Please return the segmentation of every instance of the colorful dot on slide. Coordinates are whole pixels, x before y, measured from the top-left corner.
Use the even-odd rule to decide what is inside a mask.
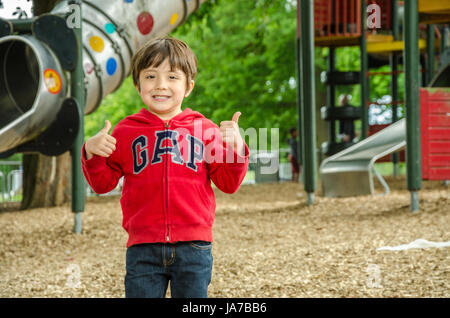
[[[61,91],[62,83],[60,75],[55,70],[51,69],[46,69],[44,72],[44,81],[46,86],[48,90],[51,94],[57,94]]]
[[[111,23],[107,23],[105,26],[105,28],[106,32],[110,34],[114,33],[116,29],[115,25]]]
[[[173,25],[177,22],[178,18],[178,15],[179,14],[175,13],[171,16],[170,23],[172,25]]]
[[[104,42],[101,37],[96,36],[92,36],[89,41],[89,43],[92,49],[95,51],[100,53],[101,52],[104,50]]]
[[[125,3],[133,3],[134,0],[124,0]]]
[[[95,67],[91,64],[93,63],[87,62],[84,65],[84,69],[87,74],[91,74],[93,72],[94,68]]]
[[[137,25],[139,30],[141,34],[145,35],[149,34],[152,30],[153,29],[154,21],[153,16],[148,12],[143,12],[138,16],[137,21]]]
[[[112,76],[116,72],[117,68],[117,63],[115,59],[113,58],[108,59],[106,67],[106,68],[108,75]]]

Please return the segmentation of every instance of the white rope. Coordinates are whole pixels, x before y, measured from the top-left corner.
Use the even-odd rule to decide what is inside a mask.
[[[392,247],[388,246],[377,248],[377,251],[387,250],[390,251],[395,251],[412,249],[417,248],[424,248],[439,247],[437,248],[444,247],[450,247],[450,241],[446,242],[434,242],[428,241],[424,239],[418,239],[408,244],[401,245]]]

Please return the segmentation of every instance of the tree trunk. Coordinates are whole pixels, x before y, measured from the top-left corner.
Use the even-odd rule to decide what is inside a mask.
[[[59,0],[33,0],[33,14],[36,16],[49,12],[53,9],[55,5]]]
[[[39,154],[28,154],[23,156],[23,169],[24,173],[23,180],[23,197],[21,209],[28,209],[40,207],[46,207],[59,206],[71,199],[71,159],[70,152],[67,152],[62,155],[57,157],[51,157]]]

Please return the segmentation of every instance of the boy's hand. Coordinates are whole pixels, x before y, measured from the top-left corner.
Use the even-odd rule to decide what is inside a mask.
[[[223,141],[224,141],[230,146],[239,154],[243,156],[245,155],[244,141],[241,136],[239,131],[238,120],[242,112],[236,112],[233,116],[231,121],[222,121],[220,124],[220,130],[222,137]]]
[[[105,157],[109,157],[116,149],[116,139],[108,134],[108,133],[111,128],[111,124],[109,120],[105,120],[105,127],[99,131],[96,135],[90,138],[86,141],[85,148],[87,160],[91,159],[95,155]]]

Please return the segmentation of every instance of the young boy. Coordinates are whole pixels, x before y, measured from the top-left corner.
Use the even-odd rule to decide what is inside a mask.
[[[212,228],[216,206],[211,181],[223,192],[230,193],[237,191],[247,171],[249,151],[239,132],[238,121],[241,112],[236,112],[231,121],[222,121],[219,127],[201,114],[188,108],[181,110],[182,100],[192,92],[197,71],[197,63],[195,55],[185,43],[177,39],[165,38],[150,42],[139,50],[132,59],[132,74],[134,83],[146,107],[119,122],[110,136],[111,123],[107,120],[105,127],[95,136],[87,140],[83,148],[82,166],[85,177],[95,192],[106,193],[115,188],[120,178],[124,176],[121,204],[123,213],[123,227],[129,234],[126,256],[125,297],[164,297],[170,280],[171,297],[207,297],[207,289],[211,279],[212,263]]]

